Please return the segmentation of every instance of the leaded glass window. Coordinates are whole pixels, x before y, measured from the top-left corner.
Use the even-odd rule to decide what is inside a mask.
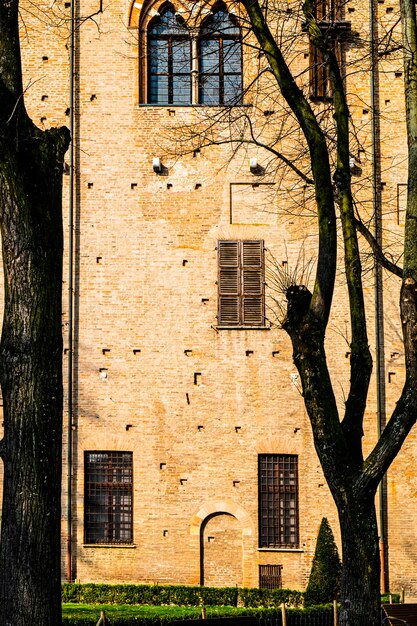
[[[199,41],[199,104],[213,105],[217,104],[224,105],[240,104],[242,97],[242,50],[240,29],[235,20],[224,8],[217,8],[204,22],[201,29]]]
[[[171,5],[166,5],[159,16],[155,17],[151,22],[148,31],[149,86],[149,102],[153,104],[174,104],[179,105],[190,104],[191,100],[191,42],[187,26]]]

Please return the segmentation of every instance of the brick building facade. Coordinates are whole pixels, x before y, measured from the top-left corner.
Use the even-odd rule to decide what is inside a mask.
[[[271,155],[253,144],[236,153],[224,140],[226,130],[238,121],[223,117],[214,131],[217,145],[203,147],[189,138],[194,128],[207,138],[208,116],[249,114],[267,139],[279,132],[289,136],[286,148],[295,160],[299,135],[291,139],[292,120],[281,117],[282,103],[263,75],[260,89],[249,89],[262,61],[253,51],[241,9],[234,3],[185,5],[178,0],[145,2],[81,0],[75,4],[73,107],[73,159],[65,178],[65,195],[67,244],[64,296],[65,367],[72,356],[65,415],[63,502],[63,572],[74,580],[256,586],[277,575],[283,587],[303,589],[307,582],[321,518],[326,515],[337,537],[337,515],[316,456],[287,334],[273,323],[269,268],[314,264],[315,222],[307,186],[271,161]],[[347,0],[341,18],[352,27],[341,49],[356,136],[354,174],[356,196],[364,211],[372,215],[372,155],[377,155],[384,235],[393,252],[401,234],[406,176],[402,57],[382,54],[376,71],[378,116],[372,117],[370,82],[368,2]],[[35,123],[45,127],[70,123],[71,3],[59,1],[23,13],[23,52],[27,105]],[[413,430],[388,475],[383,513],[387,535],[386,565],[391,589],[417,594],[416,541],[417,499],[415,463],[417,444]],[[381,288],[384,302],[381,354],[383,410],[389,416],[401,389],[404,370],[398,303],[398,280],[384,273]],[[348,313],[343,285],[338,285],[327,339],[329,360],[338,401],[342,408],[349,379]],[[316,107],[326,108],[325,76],[308,72],[311,54],[297,3],[277,3],[287,33],[294,33],[292,67],[307,90],[312,79]],[[375,23],[382,42],[391,29],[397,38],[397,1],[378,0]],[[371,347],[375,357],[375,293],[370,261],[364,258]],[[375,374],[366,415],[365,449],[370,450],[378,430]],[[227,20],[226,35],[209,36],[213,20]],[[68,501],[68,470],[71,474],[71,506]],[[377,134],[372,135],[372,119],[378,118]],[[74,254],[69,263],[70,231]],[[68,465],[69,429],[72,451]]]

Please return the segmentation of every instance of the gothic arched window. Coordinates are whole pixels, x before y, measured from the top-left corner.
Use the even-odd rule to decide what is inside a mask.
[[[188,30],[183,20],[175,11],[171,4],[166,4],[159,15],[151,20],[148,30],[148,51],[149,67],[148,102],[152,104],[171,104],[182,105],[191,103],[191,42]]]
[[[200,33],[199,42],[199,103],[211,105],[217,104],[224,105],[240,104],[242,99],[242,50],[240,29],[234,18],[227,12],[224,6],[220,5],[203,23]]]

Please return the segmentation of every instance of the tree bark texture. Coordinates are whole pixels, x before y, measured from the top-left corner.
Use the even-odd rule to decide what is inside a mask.
[[[350,444],[353,432],[347,437],[340,421],[326,361],[323,326],[310,312],[305,288],[294,286],[287,293],[288,304],[287,317],[284,326],[292,341],[294,362],[299,372],[303,387],[303,396],[310,420],[317,453],[338,511],[342,545],[342,574],[340,626],[378,626],[380,622],[380,598],[379,594],[380,576],[379,546],[374,501],[375,492],[378,481],[363,481],[363,464],[356,452],[360,447],[361,433],[357,430],[358,441],[353,449]]]
[[[0,554],[0,626],[27,626],[37,624],[44,626],[58,626],[61,622],[60,572],[62,404],[62,314],[61,309],[63,236],[62,231],[61,194],[63,157],[68,144],[68,133],[65,128],[42,132],[26,121],[25,136],[2,142],[3,149],[0,158],[0,216],[5,284],[5,306],[2,336],[0,346],[0,377],[4,406],[4,434],[1,449],[4,468],[3,503]]]
[[[5,304],[0,350],[0,378],[4,409],[4,434],[0,444],[0,453],[4,466],[3,497],[0,554],[0,626],[57,626],[61,623],[60,562],[61,526],[62,367],[62,314],[61,307],[63,238],[62,227],[62,179],[64,154],[69,144],[69,132],[65,128],[40,131],[26,114],[22,84],[18,23],[18,0],[0,3],[0,224],[2,240]]]
[[[341,605],[339,619],[339,626],[376,626],[380,624],[381,616],[380,593],[380,565],[379,544],[377,524],[373,495],[366,497],[356,497],[354,490],[345,501],[338,502],[338,509],[342,543],[342,557],[343,563],[341,587]]]

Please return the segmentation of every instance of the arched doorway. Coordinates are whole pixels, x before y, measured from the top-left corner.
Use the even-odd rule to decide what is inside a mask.
[[[224,512],[215,512],[205,518],[200,531],[200,584],[208,586],[242,586],[243,578],[243,558],[242,527],[240,522],[234,515]]]

